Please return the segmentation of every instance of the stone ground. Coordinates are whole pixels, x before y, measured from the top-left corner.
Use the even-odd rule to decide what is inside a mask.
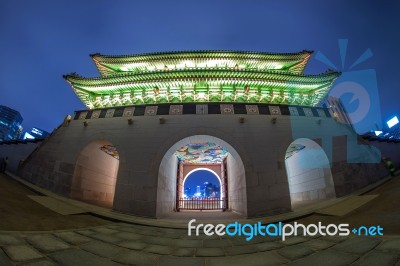
[[[297,220],[297,221],[305,224],[309,223],[313,223],[316,221],[320,221],[323,223],[333,223],[337,224],[342,223],[348,223],[356,227],[363,225],[367,226],[380,225],[384,228],[385,234],[396,235],[400,235],[400,176],[395,177],[384,184],[364,194],[367,195],[379,195],[378,197],[348,214],[343,216],[331,216],[314,214]]]
[[[30,190],[6,175],[0,173],[0,230],[22,230],[26,231],[39,230],[53,230],[68,229],[86,227],[109,224],[111,222],[88,214],[70,215],[66,220],[66,216],[54,212],[46,208],[29,198],[28,195],[37,195],[35,192]]]
[[[54,218],[55,222],[51,223],[47,220],[48,229],[29,229],[27,230],[48,230],[46,231],[26,231],[2,228],[0,232],[0,265],[207,265],[347,265],[393,265],[400,266],[400,234],[396,234],[379,237],[357,237],[353,235],[346,237],[331,237],[323,236],[307,237],[301,236],[288,238],[286,242],[274,237],[257,237],[247,242],[244,237],[188,236],[186,229],[177,229],[122,223],[112,223],[99,218],[89,227],[88,217],[85,224],[80,221],[74,223],[70,221],[76,215],[69,215],[62,218]],[[400,227],[399,193],[400,185],[399,179],[394,179],[369,193],[386,193],[361,208],[346,216],[351,221],[358,221],[370,215],[385,214],[383,218],[372,217],[364,223],[380,224],[383,228],[387,225],[390,230]],[[14,223],[31,218],[32,228],[41,222],[40,217],[50,214],[40,209],[25,216],[23,207],[19,212],[21,219],[17,217],[18,210],[14,210]],[[322,218],[324,223],[335,222],[342,219],[346,222],[346,217],[322,217],[311,215],[297,221],[316,223]],[[25,196],[23,194],[9,193],[8,203]],[[2,221],[8,214],[7,209],[4,205],[0,215]],[[64,221],[69,226],[60,227],[68,230],[53,230]]]
[[[284,241],[277,238],[265,237],[257,237],[248,242],[242,237],[210,237],[202,235],[197,237],[189,237],[185,229],[170,229],[118,223],[85,229],[61,231],[39,232],[0,232],[0,265],[133,265],[252,265],[400,265],[400,236],[375,238],[376,237],[291,237]]]

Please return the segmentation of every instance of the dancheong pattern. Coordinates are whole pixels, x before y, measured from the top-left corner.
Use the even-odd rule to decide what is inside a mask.
[[[223,51],[186,51],[118,56],[110,56],[95,54],[91,56],[101,76],[94,78],[86,78],[74,73],[69,74],[64,76],[82,102],[90,109],[125,106],[171,103],[257,103],[308,106],[315,106],[325,97],[332,84],[341,73],[330,71],[317,75],[307,75],[303,74],[304,69],[313,52],[303,51],[296,53],[275,53],[253,52]]]

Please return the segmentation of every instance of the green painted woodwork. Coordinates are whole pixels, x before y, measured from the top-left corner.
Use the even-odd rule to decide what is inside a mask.
[[[320,75],[305,75],[301,74],[305,65],[301,65],[301,72],[297,73],[299,65],[307,61],[311,53],[306,51],[295,54],[280,54],[237,52],[223,52],[187,52],[161,53],[132,56],[110,56],[92,55],[102,76],[97,78],[85,78],[75,74],[63,76],[70,84],[78,96],[89,109],[114,106],[163,103],[202,102],[234,102],[288,104],[294,105],[315,106],[326,94],[333,83],[340,73],[330,71]],[[177,67],[176,62],[201,60],[220,62],[228,60],[236,60],[234,66],[227,64],[225,66],[211,65],[184,67]],[[147,65],[145,70],[128,67],[140,63]],[[147,66],[159,64],[162,61],[166,66],[149,70]],[[272,69],[267,67],[278,63],[282,65],[282,69]],[[126,66],[126,71],[120,71],[122,66]],[[290,61],[297,63],[289,64],[283,64]],[[107,66],[107,72],[101,67]],[[244,64],[248,67],[240,67]]]

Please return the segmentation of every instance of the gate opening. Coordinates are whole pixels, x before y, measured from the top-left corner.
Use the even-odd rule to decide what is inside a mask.
[[[72,181],[70,197],[79,200],[103,207],[112,208],[114,199],[115,187],[119,164],[119,155],[117,149],[110,142],[103,140],[94,141],[87,145],[81,152],[76,163],[74,174]]]
[[[209,212],[222,213],[222,209],[247,216],[246,179],[244,165],[240,155],[234,147],[223,139],[209,135],[192,135],[170,143],[170,148],[166,150],[160,164],[158,171],[157,202],[157,218],[168,217],[173,213],[184,209],[187,205],[183,206],[179,204],[179,200],[184,198],[184,180],[192,170],[203,168],[211,169],[218,176],[221,183],[220,188],[220,200],[224,204],[218,204],[212,205],[212,210],[202,212]],[[202,208],[196,207],[192,212],[200,212]]]
[[[225,149],[218,145],[208,142],[203,143],[194,143],[183,146],[175,153],[178,158],[177,185],[176,210],[221,210],[225,211],[228,207],[228,199],[227,195],[228,187],[227,162],[226,158],[228,153]]]
[[[288,179],[291,201],[292,209],[311,204],[336,197],[332,175],[328,158],[323,149],[317,143],[312,140],[304,138],[300,138],[291,143],[286,152],[285,163]]]

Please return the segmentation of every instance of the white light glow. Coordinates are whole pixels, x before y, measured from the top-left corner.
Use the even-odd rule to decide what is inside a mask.
[[[387,122],[388,127],[390,128],[394,126],[399,123],[399,121],[397,117],[398,116],[394,116],[393,118],[388,121]]]
[[[27,139],[34,139],[36,138],[27,132],[26,131],[23,138],[24,140]]]
[[[270,63],[271,70],[272,69],[281,69],[282,67],[282,65],[278,63],[274,62],[275,63]]]
[[[374,131],[375,135],[378,136],[382,134],[384,132],[380,131]]]
[[[190,60],[186,60],[182,61],[175,66],[179,69],[186,68],[186,67],[189,68],[194,68],[196,66],[194,62]]]

